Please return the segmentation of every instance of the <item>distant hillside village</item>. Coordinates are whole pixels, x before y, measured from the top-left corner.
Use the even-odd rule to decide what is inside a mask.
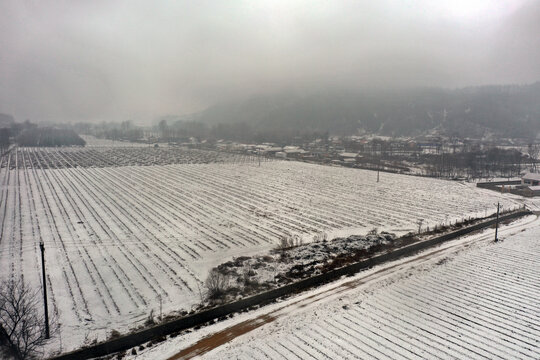
[[[372,135],[356,136],[325,136],[321,137],[307,136],[297,136],[286,142],[243,142],[221,139],[194,137],[196,136],[174,138],[170,136],[162,137],[160,131],[148,131],[143,138],[136,141],[155,144],[165,143],[169,146],[183,146],[193,148],[201,148],[257,156],[263,159],[270,158],[301,161],[328,165],[367,169],[397,173],[454,179],[486,179],[502,177],[507,178],[516,178],[528,171],[536,171],[540,153],[540,145],[513,139],[488,140],[484,139],[461,139],[432,135],[420,136],[413,138],[397,138]]]
[[[19,124],[7,114],[0,117],[0,149],[4,154],[14,142],[21,146],[84,146],[85,142],[78,134],[88,135],[120,142],[127,141],[157,145],[165,143],[169,146],[181,146],[245,154],[258,157],[300,161],[389,172],[453,179],[468,179],[517,178],[527,172],[536,172],[540,154],[540,145],[528,139],[480,138],[461,138],[434,133],[408,137],[391,137],[374,134],[343,136],[333,136],[327,132],[284,129],[265,132],[257,131],[244,124],[219,124],[211,126],[193,121],[177,121],[171,124],[164,120],[153,126],[139,126],[130,121],[118,123],[77,123],[72,125],[40,127],[28,121]]]
[[[330,137],[326,139],[317,139],[308,143],[282,146],[274,143],[252,144],[245,144],[227,141],[218,141],[214,145],[218,150],[238,152],[266,157],[294,160],[399,173],[459,179],[473,179],[499,177],[518,177],[529,168],[535,168],[538,160],[538,145],[517,144],[509,141],[496,144],[485,142],[468,140],[446,139],[439,137],[426,137],[417,139],[349,136],[351,137]],[[199,146],[206,145],[202,142]]]

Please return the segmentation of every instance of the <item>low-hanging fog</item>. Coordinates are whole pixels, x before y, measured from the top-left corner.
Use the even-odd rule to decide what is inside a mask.
[[[488,84],[530,84],[540,78],[540,2],[535,0],[303,1],[290,0],[270,1],[37,1],[5,0],[0,3],[0,112],[11,114],[20,121],[28,118],[34,121],[150,121],[167,114],[190,114],[224,101],[244,99],[253,95],[291,91],[309,92],[327,88],[396,88],[426,86],[449,87]]]

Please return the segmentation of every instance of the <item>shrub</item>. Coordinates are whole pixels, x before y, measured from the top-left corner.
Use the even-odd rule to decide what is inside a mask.
[[[225,294],[229,287],[230,280],[229,276],[226,275],[220,272],[215,268],[210,270],[206,280],[205,285],[207,289],[207,298],[212,300],[221,299]]]
[[[152,309],[149,314],[148,318],[145,321],[144,325],[148,327],[148,326],[152,326],[156,324],[155,319],[154,321],[154,316],[153,314],[154,310]]]
[[[323,242],[327,241],[328,237],[328,234],[326,232],[322,231],[322,232],[315,234],[313,238],[314,242]]]
[[[109,339],[115,339],[121,337],[121,336],[120,332],[115,329],[113,329],[110,334]]]

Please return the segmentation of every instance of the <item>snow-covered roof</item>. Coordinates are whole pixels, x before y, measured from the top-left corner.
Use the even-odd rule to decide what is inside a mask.
[[[529,186],[528,189],[532,191],[540,191],[540,186]]]
[[[538,173],[526,173],[522,178],[526,180],[535,180],[540,181],[540,174]]]
[[[353,158],[357,157],[358,154],[357,153],[347,152],[341,152],[343,153],[339,153],[340,156],[346,158]]]

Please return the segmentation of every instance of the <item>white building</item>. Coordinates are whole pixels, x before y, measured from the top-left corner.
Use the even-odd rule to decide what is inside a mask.
[[[538,173],[526,173],[521,179],[521,184],[527,186],[539,186],[540,184],[540,174]]]

